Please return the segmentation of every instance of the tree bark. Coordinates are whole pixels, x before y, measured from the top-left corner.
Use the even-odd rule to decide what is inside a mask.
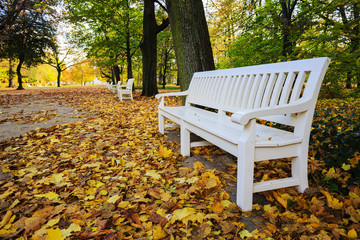
[[[60,87],[61,85],[61,80],[60,82],[61,78],[61,74],[62,70],[61,71],[60,65],[57,69],[57,74],[58,72],[57,79],[57,87]]]
[[[158,93],[156,77],[157,61],[157,34],[166,28],[169,24],[168,19],[164,20],[161,25],[157,25],[155,17],[155,11],[154,0],[144,0],[143,30],[143,42],[141,46],[142,53],[143,69],[143,83],[142,96],[153,96]]]
[[[281,0],[280,3],[281,3],[282,11],[282,21],[283,45],[282,54],[285,58],[286,57],[290,56],[293,52],[293,48],[295,44],[295,43],[291,38],[292,19],[292,15],[294,11],[295,7],[297,3],[297,0],[294,0],[291,4],[290,0],[286,3],[286,1],[285,0]]]
[[[10,88],[14,86],[13,77],[14,77],[13,66],[13,60],[11,57],[9,60],[9,80],[8,78],[9,82],[8,87]]]
[[[19,62],[17,68],[18,83],[18,87],[17,90],[24,90],[23,86],[22,85],[22,78],[21,69],[23,64],[25,60],[25,56],[21,55],[19,58]]]
[[[153,0],[144,0],[143,30],[143,43],[141,47],[143,58],[143,83],[142,96],[153,96],[158,93],[157,87],[156,76],[157,50],[156,47],[157,42],[156,35],[156,30],[157,24],[155,18],[155,9]]]
[[[202,0],[167,0],[166,2],[169,16],[177,63],[180,86],[182,90],[186,90],[190,83],[193,73],[201,71],[211,70],[215,69],[211,45]]]

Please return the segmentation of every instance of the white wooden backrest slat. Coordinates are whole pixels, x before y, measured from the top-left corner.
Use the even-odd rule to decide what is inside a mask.
[[[224,89],[233,88],[234,88],[234,87],[236,83],[236,81],[234,81],[234,76],[230,76],[228,80],[229,81],[226,81],[222,89],[221,90],[222,93]],[[229,94],[224,96],[222,102],[221,100],[220,104],[225,105],[230,105],[231,103],[232,96],[234,92],[235,91],[231,91],[230,93],[229,91]]]
[[[293,102],[299,99],[300,95],[301,92],[304,86],[304,84],[307,74],[307,72],[303,71],[298,74],[297,78],[293,87],[293,90],[290,98],[290,102]]]
[[[276,83],[276,79],[278,78],[278,73],[271,73],[269,80],[266,85],[264,94],[263,99],[261,105],[261,107],[268,107],[270,104],[271,95],[272,95],[275,83]]]
[[[217,97],[218,86],[220,85],[221,77],[217,76],[219,77],[215,77],[212,81],[210,86],[209,84],[209,90],[207,95],[206,96],[206,101],[210,103],[216,103],[216,95]]]
[[[247,105],[247,109],[250,109],[254,108],[255,101],[258,95],[259,96],[260,94],[259,87],[262,79],[264,75],[262,74],[256,74],[258,75],[254,76],[255,79],[253,83],[252,81],[252,86]]]
[[[235,92],[236,96],[235,102],[231,106],[236,109],[240,109],[241,107],[241,99],[245,90],[248,77],[247,75],[241,75],[241,84],[240,84],[237,92]]]
[[[224,104],[222,103],[225,98],[223,97],[225,96],[222,96],[223,89],[227,87],[228,83],[229,82],[227,78],[228,78],[228,76],[224,76],[222,81],[219,81],[217,86],[216,87],[216,99],[215,103],[220,103],[222,105]]]
[[[284,73],[279,74],[278,78],[276,80],[275,86],[274,86],[270,102],[270,106],[274,106],[278,105],[279,101],[279,99],[282,87],[283,87],[283,85],[288,73],[282,72]]]
[[[241,80],[239,75],[232,75],[231,77],[231,81],[228,87],[228,88],[233,89],[235,90],[233,91],[231,91],[229,95],[228,93],[226,96],[226,101],[224,101],[224,105],[231,106],[233,106],[235,103],[236,97],[235,99],[236,94],[234,93],[238,92],[237,88],[238,89],[241,83]],[[227,89],[226,87],[225,89]]]
[[[269,74],[264,74],[261,79],[261,81],[258,89],[258,93],[255,100],[253,107],[256,108],[262,107],[261,106],[264,96],[264,92],[270,76]]]
[[[255,76],[252,74],[248,74],[246,78],[245,88],[243,94],[241,94],[242,97],[240,101],[241,101],[240,109],[246,109],[247,104],[251,90],[252,86],[252,82],[254,81]]]
[[[285,83],[282,89],[280,98],[279,103],[280,104],[284,104],[288,103],[290,99],[290,95],[293,87],[294,81],[297,75],[297,73],[293,72],[291,73],[289,73],[285,81]]]

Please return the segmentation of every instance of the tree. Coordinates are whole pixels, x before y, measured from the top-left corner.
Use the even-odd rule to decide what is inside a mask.
[[[51,52],[49,52],[46,61],[45,59],[45,63],[56,69],[57,73],[57,87],[60,87],[61,85],[61,73],[65,71],[68,68],[74,65],[76,60],[74,59],[71,61],[74,63],[66,65],[65,60],[65,59],[69,57],[69,54],[71,54],[71,50],[68,48],[63,56],[61,56],[60,49],[60,47],[56,44],[54,44],[51,49]]]
[[[166,3],[168,11],[176,56],[180,85],[182,90],[186,90],[188,87],[193,74],[195,72],[215,69],[210,40],[202,0],[167,0]]]
[[[45,49],[51,45],[55,30],[54,12],[50,6],[56,3],[56,1],[46,1],[39,0],[27,1],[23,0],[13,1],[9,0],[2,4],[0,14],[1,14],[0,27],[3,33],[0,42],[0,48],[4,51],[2,55],[10,59],[14,57],[18,59],[18,64],[16,70],[18,78],[18,89],[20,90],[24,89],[22,85],[22,77],[21,70],[24,64],[29,66],[39,64],[45,55]]]
[[[162,23],[159,26],[156,21],[155,8],[155,2],[157,2],[162,8],[166,8],[158,1],[152,0],[144,0],[143,28],[143,41],[141,47],[142,52],[143,72],[143,83],[142,96],[153,96],[158,93],[156,76],[157,70],[157,34],[166,28],[169,24],[168,18],[163,19]]]
[[[118,65],[127,65],[127,78],[133,78],[132,59],[138,50],[141,40],[141,13],[138,1],[129,0],[119,1],[113,0],[109,1],[95,0],[88,0],[84,1],[74,0],[70,0],[67,5],[68,9],[68,14],[67,19],[77,26],[72,35],[77,45],[85,49],[88,58],[96,59],[96,65],[101,68],[109,68],[106,72],[110,72],[110,75],[105,74],[115,81],[120,81],[120,74],[123,67]]]

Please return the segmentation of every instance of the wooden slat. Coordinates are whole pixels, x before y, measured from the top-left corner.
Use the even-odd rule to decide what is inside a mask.
[[[271,73],[270,78],[269,76],[269,81],[267,82],[263,98],[261,105],[261,107],[266,107],[270,105],[270,100],[274,87],[275,84],[279,74],[277,73]]]
[[[248,81],[247,81],[245,89],[242,95],[241,104],[241,109],[246,109],[249,97],[254,80],[255,76],[253,73],[250,77],[249,75]]]
[[[270,75],[268,74],[264,74],[261,80],[257,94],[257,96],[254,103],[254,108],[259,108],[261,106],[264,95],[264,92],[267,84],[270,77]]]
[[[292,74],[289,73],[286,79],[285,83],[281,92],[281,96],[279,101],[279,105],[288,103],[290,94],[292,89],[293,85],[296,75],[296,73],[294,72],[290,73]]]
[[[287,77],[287,73],[282,72],[277,79],[273,90],[270,102],[270,106],[274,106],[279,104],[278,103],[281,91],[286,77]]]
[[[303,71],[298,74],[298,75],[295,83],[293,89],[290,99],[290,102],[293,102],[299,99],[301,91],[303,88],[304,84],[307,74],[305,71]]]

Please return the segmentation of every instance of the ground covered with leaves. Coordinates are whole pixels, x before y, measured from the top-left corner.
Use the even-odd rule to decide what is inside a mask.
[[[235,178],[229,174],[237,170],[229,164],[229,173],[223,173],[215,169],[205,169],[201,162],[195,162],[192,167],[184,167],[178,163],[185,160],[179,153],[179,144],[158,133],[157,126],[157,99],[140,97],[138,92],[134,101],[119,102],[114,94],[104,88],[63,88],[57,91],[42,90],[37,94],[13,93],[8,91],[0,96],[0,104],[10,106],[19,101],[31,101],[51,98],[68,107],[81,108],[91,113],[84,120],[32,130],[24,136],[0,141],[0,238],[5,239],[244,239],[357,239],[360,232],[359,143],[359,100],[320,100],[315,115],[309,154],[309,172],[310,188],[302,195],[292,188],[261,193],[263,201],[254,203],[254,211],[244,212],[229,200],[229,194],[223,188],[229,184],[226,180]],[[289,168],[288,161],[271,161],[256,166],[257,178],[265,180],[282,176]],[[211,160],[211,155],[225,153],[214,147],[193,149],[192,154],[207,154],[206,159]],[[251,231],[243,221],[246,217],[256,224],[257,229]],[[49,121],[49,115],[36,121]]]

